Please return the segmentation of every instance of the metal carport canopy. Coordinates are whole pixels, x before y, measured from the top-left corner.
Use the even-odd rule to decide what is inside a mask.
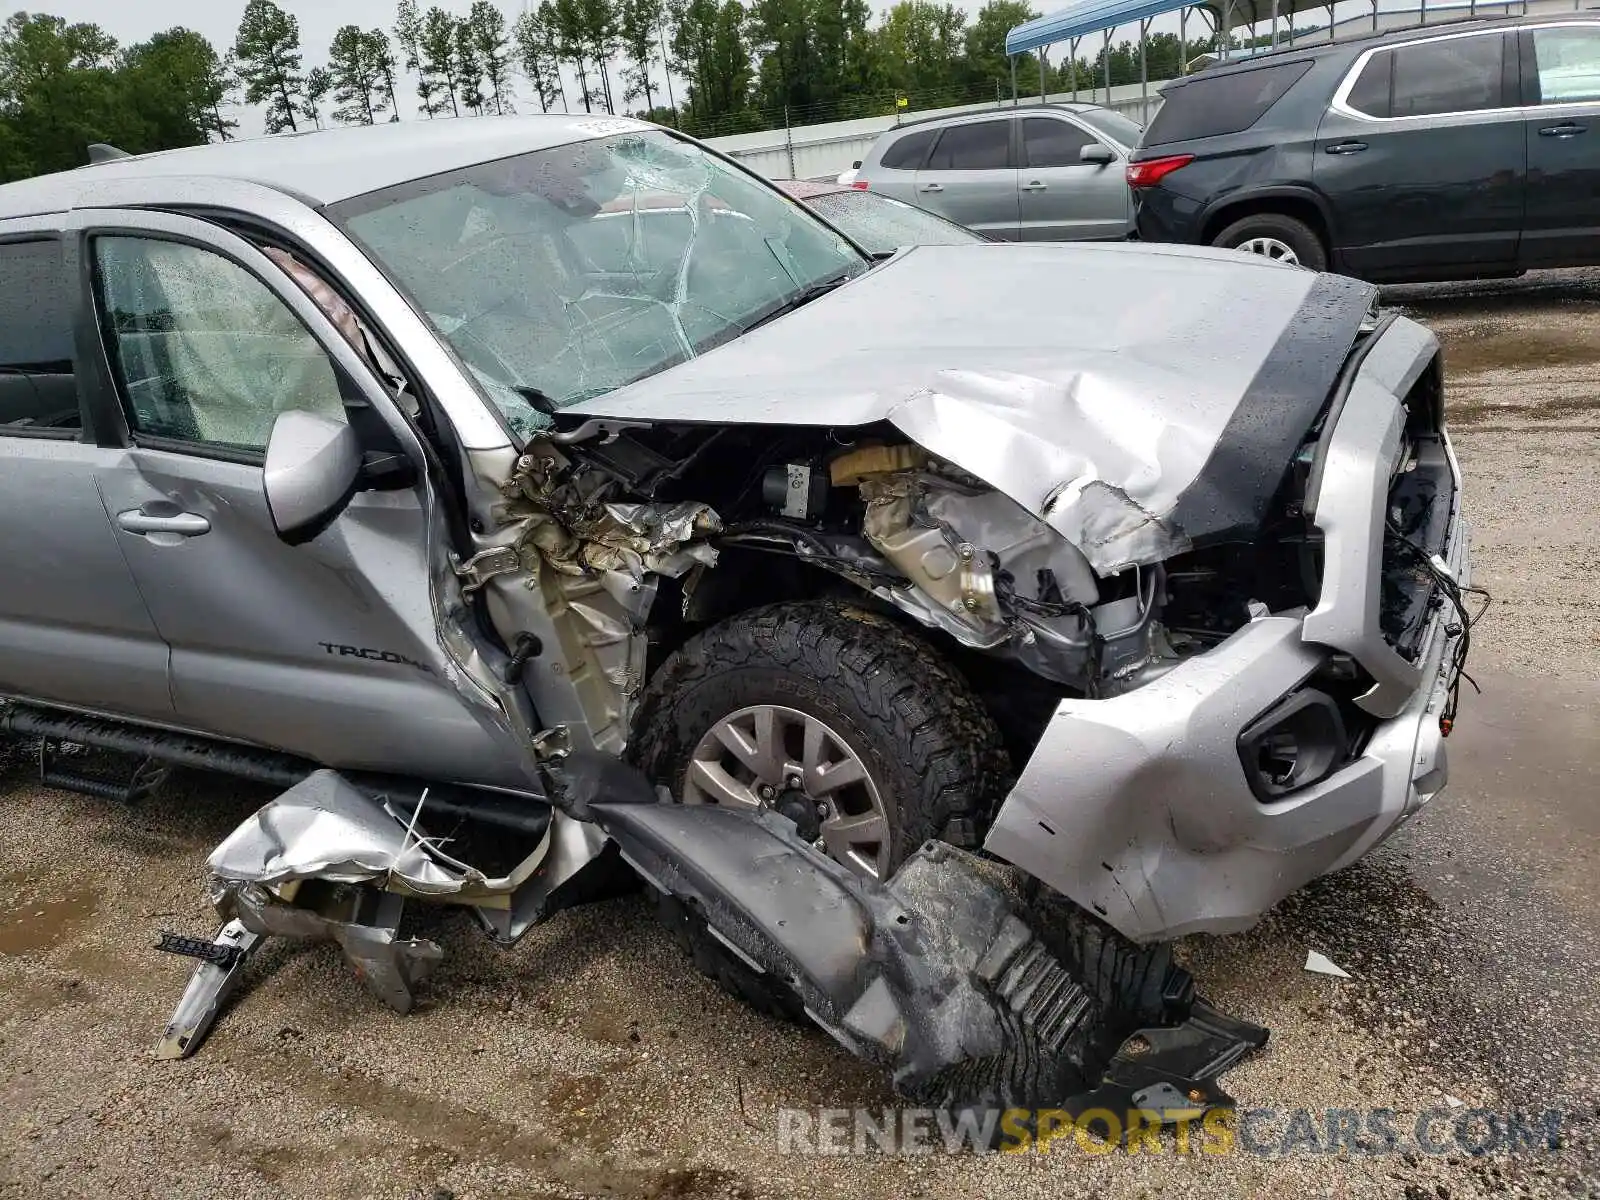
[[[1006,52],[1009,56],[1189,8],[1199,8],[1209,12],[1214,27],[1222,23],[1222,9],[1218,3],[1197,4],[1190,0],[1082,0],[1082,2],[1014,27],[1007,35]],[[1223,0],[1227,5],[1228,24],[1235,28],[1271,19],[1275,13],[1280,18],[1311,9],[1326,10],[1329,0],[1279,0],[1275,6],[1268,0]]]

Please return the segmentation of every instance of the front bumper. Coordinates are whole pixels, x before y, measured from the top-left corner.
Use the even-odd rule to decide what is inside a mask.
[[[1347,404],[1333,431],[1316,515],[1332,556],[1340,540],[1350,549],[1338,587],[1329,575],[1317,611],[1260,616],[1208,653],[1197,655],[1135,691],[1104,700],[1063,700],[989,834],[985,849],[1013,863],[1138,941],[1163,940],[1198,932],[1227,933],[1250,927],[1273,905],[1314,878],[1358,860],[1424,806],[1445,785],[1447,770],[1440,719],[1455,681],[1457,616],[1447,603],[1434,612],[1415,661],[1398,673],[1378,629],[1377,600],[1385,511],[1381,489],[1373,506],[1374,471],[1387,483],[1405,413],[1399,401],[1433,356],[1432,336],[1407,322],[1369,356],[1356,381],[1366,400]],[[1377,682],[1357,703],[1378,720],[1359,753],[1322,779],[1278,799],[1257,798],[1238,751],[1240,733],[1302,685],[1336,650],[1351,655]],[[1442,557],[1457,580],[1467,585],[1469,537],[1456,460],[1442,437],[1453,487]],[[1380,387],[1389,404],[1372,403]]]

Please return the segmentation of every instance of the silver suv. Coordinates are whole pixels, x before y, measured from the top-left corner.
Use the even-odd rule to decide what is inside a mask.
[[[1125,167],[1142,131],[1138,124],[1112,110],[1091,104],[1067,103],[983,111],[931,118],[898,126],[879,137],[855,173],[853,184],[920,206],[1000,241],[1116,240],[1126,238],[1132,229],[1133,207]]]
[[[1377,305],[1370,286],[1212,249],[968,245],[916,247],[879,262],[769,184],[685,137],[629,119],[548,117],[404,124],[221,145],[116,161],[0,189],[0,730],[37,739],[54,783],[133,795],[174,762],[222,768],[288,788],[214,854],[212,894],[228,924],[215,944],[172,943],[204,960],[165,1045],[192,1051],[251,947],[267,935],[334,938],[387,1000],[402,1008],[439,949],[395,934],[404,897],[465,905],[503,942],[585,894],[585,872],[616,850],[667,899],[698,960],[744,994],[784,995],[852,1047],[942,1080],[989,1042],[926,1001],[982,984],[962,1019],[1010,1005],[984,1061],[1023,1023],[1038,1035],[1019,1062],[1086,1044],[1072,1032],[1130,986],[1145,1024],[1193,999],[1159,970],[1096,975],[1095,937],[1123,946],[1246,927],[1291,890],[1368,852],[1444,785],[1443,744],[1465,655],[1466,528],[1434,337]],[[986,851],[1092,931],[1044,956],[995,892],[939,842]],[[129,753],[137,766],[121,783],[88,772],[74,746]]]

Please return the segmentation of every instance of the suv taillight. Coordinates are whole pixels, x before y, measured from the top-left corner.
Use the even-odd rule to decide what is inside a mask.
[[[1194,155],[1184,154],[1145,160],[1128,164],[1126,171],[1126,180],[1130,188],[1145,188],[1155,186],[1163,178],[1193,161]]]
[[[869,181],[860,179],[852,181],[850,186],[855,189],[860,190],[869,190]]]

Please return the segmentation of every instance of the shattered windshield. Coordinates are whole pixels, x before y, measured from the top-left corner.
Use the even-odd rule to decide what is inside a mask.
[[[333,214],[406,291],[446,339],[521,437],[549,424],[546,410],[574,404],[687,360],[867,269],[861,253],[782,194],[695,146],[656,130],[644,130],[521,155],[423,179],[333,206]]]

